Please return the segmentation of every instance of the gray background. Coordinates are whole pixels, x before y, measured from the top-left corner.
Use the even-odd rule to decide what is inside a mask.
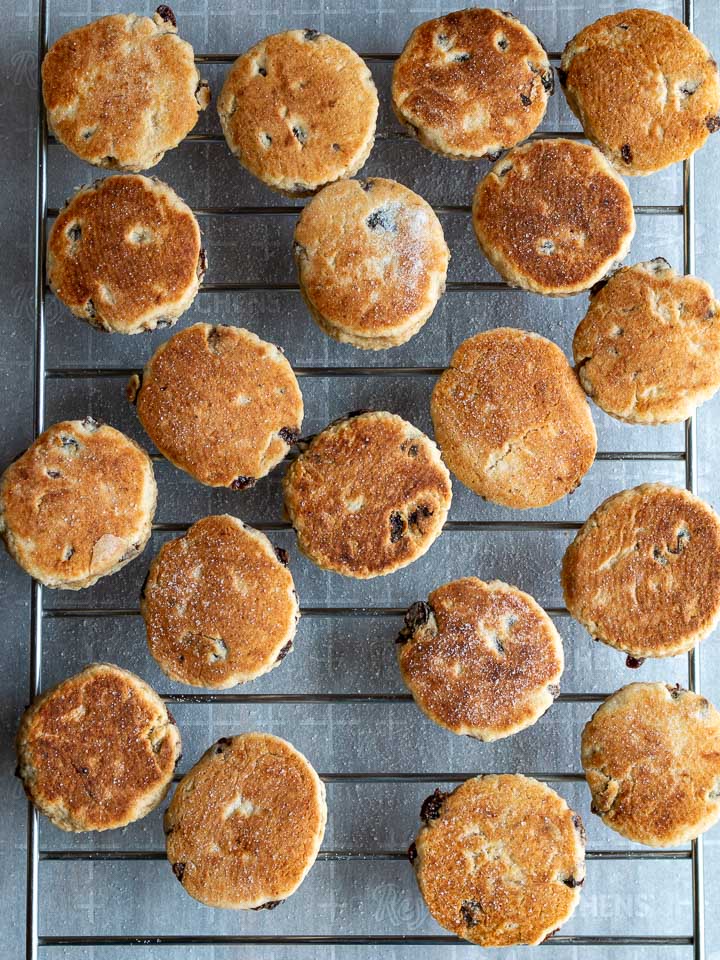
[[[623,958],[691,958],[690,860],[684,859],[608,859],[597,854],[636,849],[589,815],[587,790],[577,779],[579,731],[595,706],[576,695],[609,692],[632,679],[688,680],[686,657],[645,665],[639,673],[627,672],[621,656],[591,641],[563,612],[557,567],[573,530],[606,495],[646,479],[684,483],[683,428],[629,428],[594,411],[602,454],[576,494],[546,509],[524,513],[517,531],[493,525],[511,513],[479,501],[456,483],[449,527],[425,558],[390,578],[363,584],[324,574],[299,557],[289,531],[274,532],[274,541],[290,548],[292,569],[305,609],[293,655],[273,674],[233,693],[172,705],[184,736],[184,771],[217,736],[256,727],[290,738],[328,778],[330,814],[323,856],[293,899],[272,913],[246,914],[208,910],[186,897],[162,858],[160,812],[120,832],[76,837],[40,824],[39,933],[46,937],[93,936],[442,935],[421,904],[408,863],[398,858],[361,859],[362,852],[401,852],[415,833],[419,804],[441,772],[455,780],[491,769],[553,774],[553,784],[583,816],[589,828],[588,880],[577,913],[561,932],[568,936],[665,936],[679,938],[672,946],[617,946],[611,955]],[[307,433],[350,408],[384,406],[429,429],[428,400],[434,377],[376,372],[341,378],[317,367],[444,366],[456,344],[473,332],[503,323],[540,331],[568,350],[586,299],[546,300],[513,291],[467,290],[462,283],[497,279],[474,245],[467,207],[485,163],[453,164],[433,156],[403,137],[387,106],[391,61],[368,59],[383,102],[378,140],[364,173],[397,177],[438,207],[451,249],[450,288],[429,323],[408,345],[371,355],[330,341],[310,322],[296,289],[289,248],[294,219],[287,202],[244,174],[220,141],[214,106],[202,118],[196,132],[208,137],[185,142],[153,170],[197,209],[268,206],[274,213],[201,216],[210,259],[207,289],[180,322],[181,327],[201,319],[239,323],[282,346],[303,375]],[[395,612],[439,583],[466,572],[519,584],[553,612],[567,648],[562,700],[533,728],[507,741],[488,746],[443,733],[404,698],[391,643],[400,621]],[[0,291],[4,376],[1,381],[2,467],[32,440],[34,337],[34,252],[37,8],[33,0],[4,0],[0,42],[3,106],[0,194],[6,229]],[[44,593],[42,687],[55,682],[93,659],[108,659],[135,670],[174,700],[184,691],[162,676],[146,651],[137,595],[152,553],[174,527],[225,509],[260,527],[279,521],[279,471],[246,494],[208,490],[160,460],[158,528],[146,553],[118,575],[80,593]],[[331,33],[365,54],[397,53],[413,26],[456,5],[378,0],[285,3],[175,2],[180,31],[200,54],[237,54],[267,33],[294,27],[313,27]],[[21,957],[25,948],[26,804],[14,771],[13,735],[29,689],[31,582],[3,555],[0,560],[4,657],[0,674],[0,893],[3,957]],[[122,395],[125,369],[139,367],[168,332],[129,338],[103,336],[73,318],[48,294],[46,421],[92,414],[147,442]],[[485,951],[461,945],[243,946],[41,946],[40,957],[106,960],[179,956],[200,960],[258,957],[478,958]],[[555,52],[587,21],[629,5],[601,0],[503,0],[501,5],[526,21]],[[717,215],[720,136],[696,156],[696,272],[720,288]],[[661,255],[682,270],[682,216],[642,212],[629,262]],[[718,397],[698,413],[699,493],[719,508]],[[57,145],[49,146],[48,205],[56,209],[75,188],[99,175]],[[720,958],[720,827],[706,835],[707,957]],[[630,184],[637,205],[677,207],[682,201],[682,169],[678,166]],[[49,38],[119,7],[108,2],[49,0]],[[695,0],[695,30],[716,54],[720,53],[720,27],[715,0]],[[702,645],[702,691],[720,702],[716,636]],[[605,959],[611,948],[577,944],[545,945],[542,957]],[[558,90],[542,128],[546,132],[578,130]],[[144,860],[82,859],[84,851],[141,851]],[[201,66],[217,96],[226,64]],[[681,0],[656,0],[647,5],[683,18]],[[663,459],[619,460],[620,451],[662,451]],[[213,285],[249,283],[245,291],[212,290]],[[96,367],[116,368],[117,376],[93,376]],[[365,774],[390,774],[399,782],[381,782]],[[527,949],[503,954],[525,958]]]

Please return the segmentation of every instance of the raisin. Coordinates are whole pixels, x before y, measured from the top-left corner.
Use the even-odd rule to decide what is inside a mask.
[[[61,476],[60,472],[56,470],[48,469],[46,472],[48,477],[54,479],[58,478]]]
[[[574,876],[571,875],[567,877],[562,879],[563,884],[572,889],[577,887],[581,887],[584,883],[584,879],[577,880]]]
[[[281,662],[291,651],[293,647],[292,639],[280,650],[276,658],[276,662]]]
[[[374,231],[397,232],[397,227],[394,217],[388,208],[379,208],[371,213],[366,219],[366,223],[369,229]]]
[[[281,547],[274,546],[274,551],[278,559],[283,566],[288,566],[289,560],[288,551]]]
[[[530,106],[531,102],[531,98],[526,95],[521,93],[520,96],[521,103],[525,106]]]
[[[368,192],[372,189],[373,185],[373,180],[367,179],[360,182],[361,187],[364,192]]]
[[[411,605],[405,614],[404,621],[404,627],[400,632],[396,640],[397,643],[404,643],[411,637],[418,628],[424,625],[429,621],[432,614],[432,609],[428,603],[424,601],[417,601]]]
[[[399,512],[395,511],[390,514],[389,522],[390,528],[390,543],[396,543],[402,538],[405,528],[405,523],[402,516]]]
[[[300,437],[300,432],[289,427],[283,427],[278,432],[278,434],[288,446],[294,445]]]
[[[173,872],[179,881],[182,883],[186,867],[186,864],[183,862],[178,862],[174,864],[173,863],[172,868]]]
[[[468,62],[471,58],[469,53],[460,53],[453,57],[454,62],[462,63],[464,62]]]
[[[95,432],[102,424],[102,422],[97,420],[90,416],[86,416],[82,421],[83,427],[90,432]]]
[[[409,860],[412,865],[415,861],[418,855],[417,850],[416,844],[413,840],[408,849],[407,854]]]
[[[714,133],[720,130],[720,116],[708,116],[706,119],[706,125],[710,133]]]
[[[494,163],[498,161],[502,154],[502,150],[498,151],[486,152],[485,157],[489,162]]]
[[[501,37],[497,42],[497,45],[500,50],[504,52],[508,49],[509,45],[508,41],[505,37]]]
[[[420,819],[427,823],[432,820],[439,818],[444,801],[447,799],[448,795],[437,788],[430,796],[426,798],[422,805],[420,813]]]
[[[560,692],[560,686],[556,684],[548,685],[548,691],[553,698],[553,700],[557,698]]]
[[[320,35],[320,32],[314,29],[305,29],[304,32],[304,39],[308,41],[314,41],[318,39]]]
[[[175,15],[172,9],[166,5],[160,5],[156,11],[157,15],[165,22],[171,23],[177,29],[177,23]]]
[[[425,505],[419,505],[408,515],[408,521],[411,526],[418,527],[421,516],[424,520],[433,515],[433,510]]]
[[[272,910],[285,901],[281,899],[282,900],[270,901],[265,903],[251,909],[255,911],[264,910]]]
[[[60,437],[62,448],[70,449],[74,452],[77,452],[79,449],[79,443],[75,438],[64,435]]]
[[[267,77],[267,69],[261,66],[259,67],[258,68],[258,74],[263,77]]]
[[[217,755],[221,755],[224,753],[225,747],[231,744],[230,738],[223,737],[223,738],[218,739],[214,747],[214,753]]]
[[[77,243],[81,238],[82,233],[82,229],[79,224],[75,223],[67,230],[67,234],[69,238],[73,243]]]
[[[199,280],[202,280],[207,270],[208,262],[207,253],[204,247],[201,247],[199,254],[197,268],[197,275]]]
[[[471,927],[477,925],[480,921],[479,915],[483,913],[483,909],[481,903],[477,900],[464,900],[459,911],[466,926]]]
[[[668,690],[672,699],[677,701],[686,691],[677,684],[673,686],[667,685]]]
[[[541,74],[541,79],[542,85],[546,92],[552,95],[554,91],[554,77],[551,69],[549,71]]]
[[[254,486],[256,482],[256,478],[245,476],[238,476],[230,485],[231,489],[238,490],[243,490],[248,489]]]
[[[580,838],[583,845],[586,843],[587,837],[586,831],[583,822],[581,818],[578,814],[572,813],[572,822],[574,827]]]
[[[643,665],[645,658],[637,658],[629,654],[626,658],[626,666],[631,669],[637,669]]]
[[[293,136],[297,139],[301,146],[304,146],[307,141],[307,131],[303,128],[299,126],[293,126],[292,130]]]
[[[633,157],[632,150],[629,144],[623,144],[621,151],[621,157],[623,161],[627,164],[631,164]]]

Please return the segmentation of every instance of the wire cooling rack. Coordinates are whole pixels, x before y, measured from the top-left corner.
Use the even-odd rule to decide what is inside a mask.
[[[154,832],[152,841],[144,837],[136,850],[103,843],[97,838],[67,839],[43,825],[34,809],[30,808],[28,823],[26,958],[95,956],[94,948],[119,948],[112,956],[125,956],[125,950],[133,946],[156,950],[158,956],[176,955],[161,951],[166,946],[207,947],[209,951],[220,946],[267,948],[272,956],[293,957],[290,945],[301,947],[359,947],[414,948],[412,956],[436,956],[435,947],[452,944],[459,951],[459,940],[441,933],[422,913],[418,919],[416,901],[402,902],[397,913],[379,911],[367,932],[356,933],[339,910],[330,928],[298,933],[283,928],[282,924],[262,925],[262,917],[247,924],[243,919],[217,933],[208,923],[206,911],[196,927],[190,919],[187,932],[173,933],[136,929],[105,933],[97,916],[85,917],[77,930],[74,925],[70,892],[66,904],[57,902],[66,881],[54,881],[47,896],[41,894],[46,870],[59,866],[108,865],[112,869],[131,870],[156,861],[165,883],[174,883],[169,870],[164,870],[161,830]],[[622,861],[640,866],[643,871],[654,869],[650,862],[686,861],[689,890],[682,878],[682,888],[672,892],[681,898],[685,897],[692,910],[692,928],[687,933],[666,935],[656,933],[654,928],[663,926],[662,910],[639,934],[629,918],[622,932],[584,934],[580,932],[562,932],[549,942],[550,946],[651,948],[641,955],[652,956],[654,947],[677,948],[679,955],[705,960],[702,840],[684,849],[661,851],[633,846],[598,829],[600,844],[594,843],[592,829],[587,861]],[[123,378],[136,368],[124,364],[64,365],[48,343],[46,309],[45,252],[48,223],[58,210],[48,204],[48,177],[52,165],[49,148],[53,143],[46,129],[40,82],[38,83],[37,170],[35,225],[35,320],[36,324],[34,406],[34,431],[37,436],[46,426],[48,385],[69,381],[81,391],[71,397],[93,397],[88,384],[117,381],[117,404],[121,404],[120,389]],[[351,711],[397,703],[411,703],[411,698],[400,687],[381,683],[377,692],[340,691],[290,692],[282,689],[282,669],[276,672],[281,687],[265,692],[253,692],[253,686],[229,693],[205,693],[167,692],[167,701],[187,712],[187,726],[193,729],[192,710],[204,705],[210,710],[215,708],[272,709],[274,705],[285,707],[296,704],[307,712],[320,705]],[[139,617],[137,607],[102,604],[84,607],[62,606],[63,598],[50,597],[38,583],[32,584],[29,693],[32,699],[46,684],[49,661],[64,675],[62,660],[53,644],[47,649],[48,626],[70,624],[70,628],[94,618],[101,622],[103,631],[124,630]],[[472,770],[466,760],[462,772],[449,766],[435,773],[433,769],[403,771],[378,769],[365,759],[362,769],[326,770],[321,775],[330,788],[343,786],[361,794],[363,790],[382,787],[429,792],[438,784],[455,784],[478,772],[492,772],[482,754],[477,754]],[[355,365],[363,355],[347,349],[341,356],[345,363],[293,364],[303,386],[318,377],[327,381],[329,391],[342,392],[345,388],[343,378],[376,377],[393,386],[441,373],[443,364],[421,366],[410,364],[391,366]],[[466,537],[480,538],[491,535],[572,532],[580,526],[582,519],[569,520],[561,516],[539,519],[512,519],[508,511],[466,519],[449,519],[446,537],[459,533]],[[639,469],[648,469],[653,462],[676,463],[690,492],[695,490],[697,477],[695,423],[693,418],[684,425],[684,449],[637,449],[631,444],[625,449],[600,450],[598,464],[638,463]],[[360,602],[347,584],[338,588],[335,580],[334,589],[344,590],[342,607],[326,602],[302,607],[304,622],[325,621],[345,623],[351,632],[357,622],[390,621],[396,626],[407,605],[370,606],[364,593]],[[694,197],[693,164],[691,159],[684,164],[682,180],[682,204],[635,205],[638,217],[682,217],[682,266],[687,274],[694,272]],[[405,851],[399,847],[379,849],[364,841],[359,847],[350,836],[344,845],[322,850],[318,862],[347,866],[351,870],[364,865],[390,865],[405,859]],[[299,207],[274,205],[218,206],[192,204],[203,226],[229,218],[294,217]],[[297,287],[292,281],[260,278],[230,282],[210,280],[202,286],[199,301],[209,293],[229,295],[252,292],[276,295],[296,295]],[[526,762],[519,771],[568,789],[583,789],[583,776],[574,770],[538,770]],[[450,279],[447,292],[481,295],[509,290],[504,283],[491,279]],[[38,0],[38,70],[48,46],[48,0]],[[578,705],[598,703],[608,691],[582,691],[562,693],[558,702]],[[700,662],[694,651],[688,655],[683,680],[695,691],[700,683]],[[234,52],[197,55],[198,64],[231,64],[238,54]],[[153,532],[160,537],[188,528],[189,521],[158,521]],[[462,214],[468,219],[469,205],[434,204],[439,215],[451,218]],[[187,140],[210,144],[223,143],[219,132],[193,132]],[[215,738],[199,724],[197,748],[192,744],[193,760]],[[252,524],[266,531],[287,532],[287,524],[269,520]],[[396,53],[369,53],[364,57],[372,65],[395,60]],[[87,894],[87,887],[103,882],[103,878],[87,873],[83,877],[78,893]],[[684,22],[693,29],[693,0],[683,0]],[[115,341],[104,337],[97,348],[111,358]],[[185,897],[180,908],[183,915],[202,909]],[[552,617],[567,618],[567,611],[560,606],[545,605]],[[311,913],[313,904],[310,896],[300,907],[301,917]],[[415,587],[416,596],[425,596],[434,583]],[[309,879],[291,902],[300,900],[310,886]],[[244,714],[232,718],[237,729],[244,727]],[[576,129],[559,134],[580,139],[582,134]],[[384,136],[400,140],[404,138],[398,129]],[[408,837],[415,830],[417,819],[407,822]],[[412,15],[412,24],[434,14],[432,10],[424,16]],[[164,475],[159,478],[160,502],[164,491]],[[243,500],[232,501],[238,512],[243,512]],[[84,415],[75,409],[62,411],[62,415]],[[88,328],[80,335],[94,338],[97,334]],[[128,896],[132,897],[134,888],[131,875]],[[85,179],[92,179],[96,171],[86,171]],[[459,337],[449,345],[448,354],[459,341]],[[302,643],[294,656],[303,657]],[[153,455],[159,469],[163,458]],[[674,879],[674,869],[662,882]],[[272,728],[272,714],[264,721]],[[440,575],[437,584],[451,578]],[[304,24],[288,23],[282,29]],[[392,630],[386,641],[392,647]],[[624,674],[616,686],[628,680]],[[604,489],[598,499],[612,491]],[[550,54],[556,63],[560,54]],[[83,596],[93,596],[93,591],[86,591]],[[597,14],[587,14],[586,22]],[[621,869],[619,862],[610,869]],[[460,494],[455,484],[456,501]],[[633,951],[622,956],[637,956]],[[549,130],[540,135],[554,135]],[[452,165],[449,176],[457,169]]]

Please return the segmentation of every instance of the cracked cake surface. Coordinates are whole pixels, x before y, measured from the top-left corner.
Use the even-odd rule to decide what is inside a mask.
[[[175,876],[188,894],[206,905],[230,909],[273,909],[298,888],[316,859],[324,834],[327,815],[325,787],[308,760],[288,742],[270,734],[256,732],[218,739],[180,781],[164,817],[167,856]]]
[[[26,572],[47,587],[75,590],[91,586],[101,577],[114,573],[141,553],[149,538],[156,505],[157,491],[151,459],[139,445],[119,431],[90,417],[81,420],[60,422],[47,429],[25,452],[8,467],[0,479],[0,533],[10,554]]]
[[[580,381],[587,394],[607,413],[625,422],[651,424],[679,422],[688,418],[699,404],[709,399],[720,386],[720,306],[707,282],[692,276],[678,276],[664,258],[657,259],[620,269],[598,290],[592,293],[588,311],[576,331],[573,342],[573,353]]]
[[[597,439],[589,405],[573,371],[560,348],[540,335],[512,328],[498,328],[472,336],[457,348],[447,369],[437,381],[431,397],[431,413],[437,441],[452,473],[474,492],[495,503],[521,509],[550,505],[576,488],[594,461]]]
[[[492,9],[470,8],[453,12],[420,24],[412,33],[395,65],[392,84],[392,106],[399,120],[428,148],[451,158],[466,159],[492,157],[526,139],[542,121],[553,86],[553,73],[546,52],[534,34],[512,14]]]
[[[617,493],[605,500],[584,524],[564,555],[560,576],[567,609],[593,637],[636,658],[673,656],[691,649],[710,633],[720,618],[720,518],[710,506],[684,489],[660,483],[650,483]]]
[[[22,716],[17,736],[18,775],[30,800],[60,829],[75,832],[116,829],[145,816],[163,800],[171,783],[181,748],[180,734],[162,699],[139,677],[112,664],[95,663],[40,695]]]
[[[574,913],[585,877],[585,832],[580,818],[553,789],[535,779],[515,774],[480,776],[467,780],[448,795],[438,790],[424,802],[420,818],[425,822],[409,852],[422,897],[435,920],[448,930],[462,938],[486,947],[538,944],[553,934]]]
[[[281,462],[298,437],[303,416],[303,400],[294,372],[280,349],[241,327],[198,323],[184,329],[159,346],[139,376],[133,377],[128,386],[128,399],[135,404],[142,425],[160,452],[172,463],[206,485],[246,489]]]
[[[588,138],[598,145],[613,165],[624,175],[646,175],[686,158],[705,143],[710,133],[720,129],[720,82],[717,65],[704,45],[678,19],[659,12],[645,9],[631,9],[601,18],[583,29],[566,46],[561,59],[560,78],[570,107],[579,119]]]
[[[720,816],[720,713],[703,697],[680,687],[662,683],[633,683],[620,689],[603,702],[583,730],[581,756],[587,782],[592,795],[592,809],[606,825],[631,840],[648,845],[666,847],[689,842],[715,823]]]
[[[283,482],[285,508],[295,530],[300,550],[324,569],[363,579],[391,573],[422,556],[441,533],[449,509],[452,493],[450,477],[435,444],[416,427],[395,414],[381,411],[355,414],[334,423],[313,438],[287,470]]]
[[[264,534],[247,526],[232,515],[209,516],[195,523],[184,536],[165,543],[152,563],[142,593],[141,612],[145,621],[149,649],[165,673],[176,681],[200,687],[225,688],[254,679],[274,668],[290,652],[300,611],[285,551],[275,548]]]
[[[564,664],[562,641],[550,618],[531,596],[498,580],[486,583],[475,577],[466,577],[443,585],[432,592],[427,601],[414,604],[406,614],[405,625],[397,641],[397,655],[401,673],[417,704],[433,721],[455,733],[489,741],[509,736],[535,723],[551,706],[559,692],[559,683]]]
[[[42,63],[42,87],[50,131],[71,151],[86,162],[99,166],[136,172],[152,167],[160,161],[167,150],[176,147],[197,122],[198,115],[209,103],[210,91],[196,69],[192,45],[178,37],[174,15],[168,6],[161,6],[152,18],[132,14],[107,16],[64,34],[50,48]]]
[[[353,175],[363,166],[373,146],[378,109],[378,95],[370,71],[362,59],[346,44],[315,30],[292,30],[265,38],[236,60],[228,72],[218,103],[218,111],[227,144],[243,166],[271,188],[290,196],[308,196],[330,182]]]

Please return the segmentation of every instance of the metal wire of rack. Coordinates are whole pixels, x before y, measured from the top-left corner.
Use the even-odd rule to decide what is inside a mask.
[[[40,850],[39,814],[29,803],[27,832],[26,959],[37,960],[40,948],[111,946],[269,945],[458,945],[456,937],[443,935],[191,935],[169,936],[40,935],[39,926],[39,879],[42,863],[57,861],[164,861],[164,850]],[[38,0],[38,95],[37,100],[35,246],[35,347],[33,424],[35,437],[44,430],[46,381],[69,378],[124,378],[135,371],[124,367],[53,367],[46,364],[46,305],[45,254],[48,221],[59,212],[47,205],[48,146],[54,139],[48,135],[39,70],[48,45],[48,0]],[[634,935],[555,935],[552,945],[607,947],[691,946],[694,960],[705,960],[705,941],[702,837],[686,849],[589,849],[586,856],[589,861],[691,861],[692,936]],[[127,618],[140,616],[137,608],[43,607],[43,586],[33,581],[31,593],[29,692],[30,701],[41,691],[44,623],[52,619],[92,617]],[[223,693],[165,694],[168,703],[361,703],[411,701],[409,693]],[[598,452],[597,460],[683,461],[686,489],[695,493],[697,484],[696,416],[685,422],[684,451],[620,450]],[[692,157],[683,164],[683,197],[681,205],[635,206],[636,215],[682,215],[684,273],[694,273],[694,175]],[[320,773],[325,783],[459,783],[469,775],[445,772],[421,773],[412,772]],[[295,366],[297,376],[345,377],[363,375],[403,377],[439,375],[443,367],[402,366]],[[582,524],[566,521],[448,521],[444,530],[574,530]],[[394,861],[406,858],[405,850],[324,849],[318,856],[319,861]],[[240,207],[194,207],[194,214],[205,218],[253,215],[296,216],[298,206]],[[378,607],[373,608],[304,606],[303,617],[401,616],[406,608]],[[199,293],[256,290],[298,290],[294,283],[204,283]],[[448,290],[496,291],[512,289],[502,281],[448,282]],[[550,783],[572,783],[584,780],[582,773],[535,771],[526,774]],[[688,653],[688,686],[697,692],[700,686],[700,659],[695,650]],[[602,702],[608,693],[562,693],[557,700],[572,703]],[[197,64],[232,63],[236,53],[196,55]],[[188,141],[224,142],[217,134],[190,133]],[[684,23],[693,29],[693,0],[683,0]],[[154,531],[183,531],[189,523],[157,523]],[[468,214],[469,206],[435,206],[437,213]],[[367,61],[393,61],[397,55],[390,53],[362,54]],[[290,529],[286,523],[254,524],[264,531]],[[535,136],[562,136],[582,140],[582,132],[544,133]],[[545,607],[551,616],[568,617],[564,607]],[[552,52],[550,58],[557,61],[561,54]]]

